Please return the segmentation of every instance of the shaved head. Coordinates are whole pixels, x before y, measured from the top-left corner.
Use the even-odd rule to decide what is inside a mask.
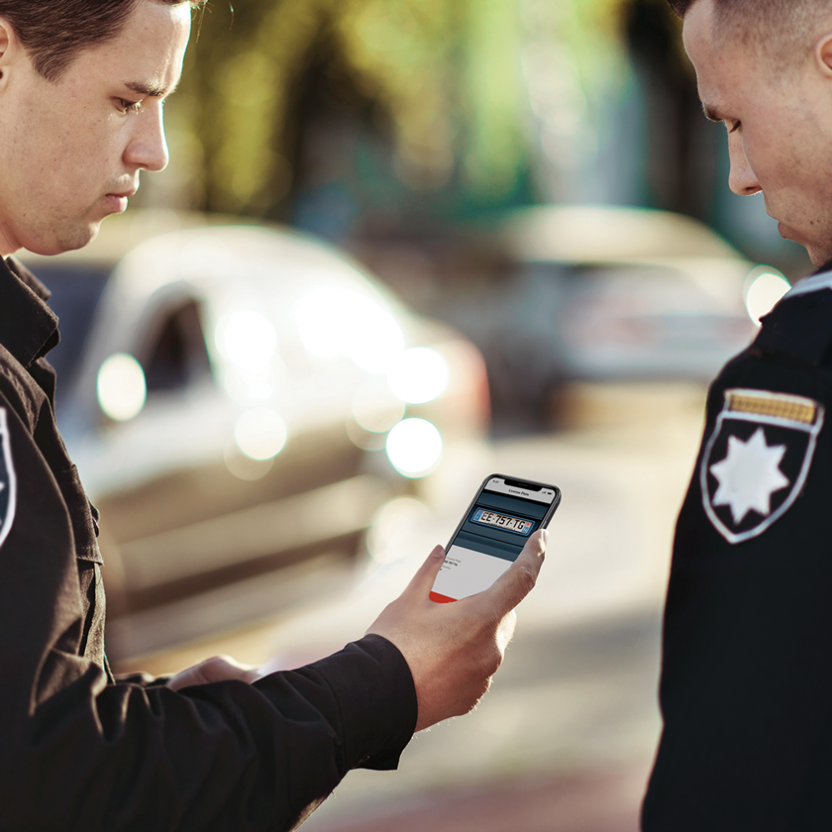
[[[767,0],[694,0],[684,14],[683,43],[696,71],[699,96],[708,117],[725,123],[730,164],[729,187],[738,195],[762,194],[768,215],[777,221],[780,235],[804,246],[816,266],[832,261],[832,106],[832,24],[826,10],[832,0],[778,0],[775,6]],[[807,22],[790,30],[773,32],[774,23],[755,15],[760,6],[776,9],[781,2],[795,18],[797,8],[807,13]],[[744,8],[746,17],[738,16],[737,8]],[[792,37],[791,55],[786,49]]]
[[[712,0],[714,10],[713,25],[717,42],[724,44],[732,40],[752,49],[761,56],[775,63],[779,69],[786,65],[795,66],[811,53],[817,37],[827,30],[832,31],[832,0]],[[707,0],[668,0],[670,6],[678,17],[683,18],[693,6]]]

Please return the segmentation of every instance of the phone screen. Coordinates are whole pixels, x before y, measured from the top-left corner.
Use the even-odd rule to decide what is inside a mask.
[[[554,486],[492,475],[484,482],[447,548],[445,561],[435,581],[430,597],[437,602],[451,602],[486,589],[502,574],[519,555],[529,536],[538,529],[547,526],[560,500],[560,490]]]

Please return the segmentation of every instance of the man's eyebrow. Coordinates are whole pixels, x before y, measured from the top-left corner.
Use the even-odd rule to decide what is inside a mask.
[[[140,95],[161,98],[165,98],[174,92],[176,88],[168,89],[157,85],[140,82],[125,82],[125,86],[132,91]]]

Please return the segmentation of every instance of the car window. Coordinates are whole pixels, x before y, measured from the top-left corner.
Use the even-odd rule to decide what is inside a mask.
[[[153,339],[142,363],[145,373],[148,396],[159,392],[180,390],[211,377],[211,367],[203,331],[199,306],[195,301],[188,301],[165,314],[160,321]]]
[[[56,410],[60,411],[62,403],[73,386],[86,341],[97,306],[110,275],[110,269],[105,267],[54,262],[38,264],[36,271],[39,278],[52,292],[49,304],[59,319],[60,343],[47,356],[59,375],[56,393]]]

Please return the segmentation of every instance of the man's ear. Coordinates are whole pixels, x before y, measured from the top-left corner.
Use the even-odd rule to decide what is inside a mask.
[[[4,17],[0,17],[0,85],[4,82],[8,74],[8,69],[17,54],[20,50],[20,42],[14,29],[8,20]]]
[[[832,32],[822,36],[817,42],[814,51],[815,58],[817,66],[826,77],[832,78]]]

